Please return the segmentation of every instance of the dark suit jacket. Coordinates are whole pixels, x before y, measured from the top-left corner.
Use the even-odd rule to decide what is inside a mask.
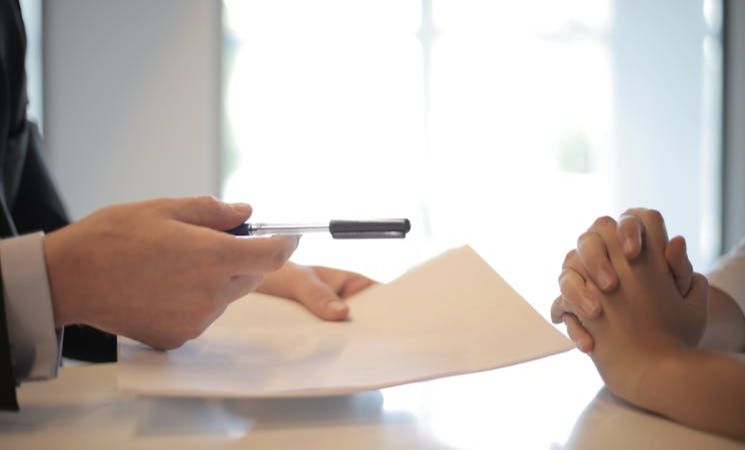
[[[40,230],[50,232],[67,224],[68,220],[61,201],[44,164],[42,156],[43,145],[37,127],[26,119],[27,98],[26,94],[25,61],[26,38],[18,0],[0,0],[0,238]],[[88,327],[75,326],[64,329],[64,356],[93,361],[114,361],[116,356],[116,337]],[[18,409],[15,388],[18,383],[14,376],[5,315],[4,289],[0,289],[0,409]]]

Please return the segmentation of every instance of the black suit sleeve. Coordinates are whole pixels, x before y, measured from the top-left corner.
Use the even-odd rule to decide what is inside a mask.
[[[48,233],[66,225],[68,222],[64,207],[42,158],[43,144],[35,124],[28,123],[28,143],[25,161],[12,213],[19,234],[41,230]],[[116,360],[116,337],[112,335],[88,326],[74,325],[65,328],[63,343],[63,356],[93,362],[110,362]]]
[[[10,119],[12,107],[9,91],[12,77],[7,72],[7,61],[10,56],[6,49],[11,43],[11,27],[15,18],[11,4],[0,0],[0,160],[4,163],[10,135]],[[13,369],[5,308],[4,287],[0,276],[0,409],[11,410],[19,410],[15,392],[16,382]],[[4,169],[0,173],[0,204],[0,236],[9,236],[13,234],[13,224],[6,204],[4,200],[4,188],[5,184]]]
[[[68,224],[64,208],[42,158],[42,140],[35,125],[26,120],[27,99],[24,61],[26,42],[22,17],[18,0],[0,0],[0,238],[10,237],[17,234],[41,230],[49,232]],[[74,326],[65,331],[63,352],[66,356],[95,361],[111,361],[116,359],[116,337],[85,326]],[[18,382],[15,378],[7,325],[9,320],[6,314],[4,292],[0,278],[0,409],[18,409],[15,388]]]
[[[16,384],[11,359],[9,340],[4,303],[4,287],[2,283],[2,277],[0,277],[0,410],[13,410],[17,411],[19,408],[15,390]]]
[[[47,233],[51,232],[68,224],[67,216],[62,202],[52,181],[41,155],[43,145],[36,125],[27,121],[25,142],[26,146],[25,159],[17,191],[11,210],[14,223],[19,234],[23,234],[41,230]]]

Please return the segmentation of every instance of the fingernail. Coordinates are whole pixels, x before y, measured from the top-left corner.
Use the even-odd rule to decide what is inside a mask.
[[[601,289],[605,290],[609,289],[612,285],[613,280],[613,276],[610,274],[605,270],[603,270],[599,275],[599,281]]]
[[[627,238],[624,243],[624,251],[627,255],[632,253],[634,250],[634,244],[632,239],[631,238]]]
[[[241,215],[246,215],[250,214],[252,209],[250,205],[245,203],[232,203],[234,204],[230,204],[230,207],[237,213]]]

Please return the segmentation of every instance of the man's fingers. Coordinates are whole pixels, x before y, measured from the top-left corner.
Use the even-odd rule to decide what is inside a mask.
[[[251,216],[252,209],[250,205],[243,203],[228,204],[220,201],[214,197],[208,196],[173,199],[162,199],[157,201],[162,203],[164,210],[172,217],[177,220],[194,225],[200,226],[222,231],[230,229],[244,222]]]
[[[631,260],[638,256],[642,249],[643,224],[641,220],[637,215],[633,214],[633,210],[628,210],[619,217],[617,230],[619,242],[623,252],[627,259]]]
[[[607,249],[603,240],[599,234],[590,230],[580,236],[577,243],[577,253],[582,265],[591,279],[599,288],[605,292],[610,291],[616,287],[618,280],[616,273],[609,259]]]
[[[297,247],[300,236],[238,237],[223,232],[244,222],[253,213],[250,205],[242,203],[228,204],[220,201],[213,197],[205,196],[179,199],[165,199],[155,200],[166,214],[175,220],[192,227],[194,246],[200,258],[211,255],[210,262],[219,269],[224,268],[238,275],[246,275],[258,272],[276,271],[284,265]]]
[[[377,284],[377,282],[363,275],[356,273],[320,266],[312,266],[313,270],[321,280],[333,288],[341,298],[345,299],[367,288]]]
[[[224,236],[214,236],[217,241],[219,262],[225,265],[227,269],[239,275],[244,274],[251,274],[257,272],[272,272],[280,269],[288,260],[298,246],[299,236],[282,236],[247,238],[235,237],[224,233]]]
[[[691,288],[693,273],[692,265],[687,255],[685,239],[681,236],[677,236],[672,238],[665,249],[665,257],[668,265],[674,277],[676,284],[681,295],[686,296]]]
[[[567,268],[562,271],[559,282],[561,293],[564,300],[564,306],[567,312],[574,313],[588,319],[593,319],[599,316],[602,310],[602,306],[597,298],[591,294],[585,285],[585,280],[574,270]]]
[[[579,350],[586,353],[591,352],[594,348],[594,339],[590,334],[581,324],[576,316],[567,313],[563,318],[565,324],[570,338],[575,344]]]
[[[299,279],[296,284],[292,287],[292,297],[302,304],[315,315],[324,320],[343,320],[348,316],[349,310],[347,305],[336,293],[332,288],[318,277],[312,270],[308,270],[307,275]]]

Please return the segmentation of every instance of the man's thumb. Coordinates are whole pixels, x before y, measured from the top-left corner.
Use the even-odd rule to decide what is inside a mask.
[[[221,201],[211,196],[202,196],[169,200],[167,208],[174,219],[191,224],[211,228],[217,230],[228,230],[242,223],[248,219],[252,213],[252,209],[250,205],[243,203],[239,203],[229,204]]]

